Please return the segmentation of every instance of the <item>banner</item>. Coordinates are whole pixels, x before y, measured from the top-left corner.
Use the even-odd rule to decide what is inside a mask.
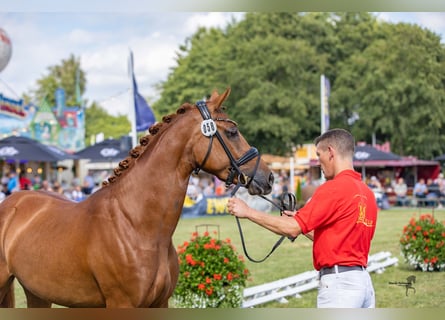
[[[200,201],[195,202],[186,197],[182,211],[181,218],[193,218],[213,216],[217,216],[228,215],[229,213],[227,210],[227,202],[230,197],[228,196],[204,196]]]

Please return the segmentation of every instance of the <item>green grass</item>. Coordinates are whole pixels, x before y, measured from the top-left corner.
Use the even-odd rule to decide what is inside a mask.
[[[377,308],[430,308],[445,307],[445,291],[443,287],[445,283],[445,272],[426,272],[414,271],[407,266],[400,254],[399,241],[403,228],[412,216],[417,216],[421,213],[431,213],[431,210],[410,208],[401,209],[395,208],[393,209],[380,211],[376,231],[375,237],[372,243],[371,254],[383,251],[389,251],[400,260],[398,265],[389,267],[381,274],[371,273],[377,298],[376,304]],[[246,286],[253,286],[287,277],[313,269],[312,262],[312,242],[302,236],[292,243],[286,239],[280,246],[265,262],[259,263],[246,262],[248,268],[251,272],[251,278]],[[235,218],[231,216],[222,216],[193,219],[180,219],[172,241],[176,246],[190,239],[192,233],[197,230],[201,233],[207,229],[211,232],[219,230],[220,239],[230,238],[239,253],[243,253],[240,237]],[[241,220],[242,227],[248,252],[252,258],[260,259],[265,256],[280,237],[246,220]],[[273,308],[312,308],[316,306],[317,289],[301,294],[301,298],[288,298],[289,302],[285,304],[273,302],[259,306]],[[404,281],[411,275],[415,275],[417,279],[414,285],[416,293],[409,292],[408,296],[405,295],[405,288],[389,284],[389,282]],[[25,307],[25,300],[22,289],[17,284],[16,299],[17,307]],[[445,221],[445,210],[434,210],[435,217],[441,221]]]

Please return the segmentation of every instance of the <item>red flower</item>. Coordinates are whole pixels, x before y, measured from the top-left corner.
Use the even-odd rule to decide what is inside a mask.
[[[223,261],[226,265],[227,264],[229,263],[229,260],[226,256]]]
[[[205,291],[208,296],[212,295],[213,291],[213,288],[211,287],[207,289],[205,290],[207,291]]]
[[[222,278],[221,274],[214,274],[213,276],[215,280],[221,280]]]
[[[233,279],[233,275],[230,271],[227,275],[228,276],[226,276],[228,281],[232,281]]]
[[[186,256],[186,260],[188,264],[193,266],[196,265],[197,262],[194,260],[192,255],[191,254],[187,254]]]
[[[204,290],[205,288],[205,284],[201,283],[199,284],[198,285],[198,289],[200,290]]]

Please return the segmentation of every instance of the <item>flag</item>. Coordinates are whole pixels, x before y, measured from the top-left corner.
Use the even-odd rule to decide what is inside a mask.
[[[321,78],[321,133],[323,133],[328,130],[329,130],[330,121],[329,116],[329,101],[328,101],[330,94],[330,84],[329,79],[322,75]]]
[[[132,79],[133,90],[134,100],[133,98],[134,103],[136,123],[136,131],[144,131],[154,124],[156,120],[153,112],[151,108],[147,103],[145,99],[139,94],[137,85],[133,69],[133,55],[130,50],[129,69],[130,75]]]

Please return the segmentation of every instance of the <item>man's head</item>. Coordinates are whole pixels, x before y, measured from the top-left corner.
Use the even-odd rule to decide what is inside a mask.
[[[314,140],[317,156],[319,157],[320,165],[326,179],[329,180],[334,178],[336,174],[345,169],[354,169],[352,164],[355,145],[355,141],[351,133],[343,129],[331,129],[321,135]]]

